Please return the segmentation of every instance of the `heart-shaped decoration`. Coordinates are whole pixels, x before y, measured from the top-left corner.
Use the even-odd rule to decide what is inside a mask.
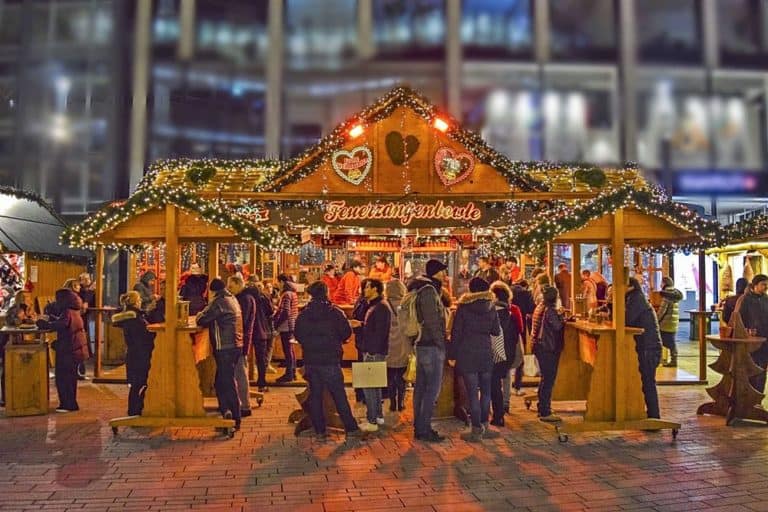
[[[475,159],[473,155],[467,152],[457,152],[448,147],[441,147],[436,152],[434,158],[434,167],[442,183],[446,186],[454,185],[463,181],[470,176],[474,169],[475,163]]]
[[[390,160],[396,165],[402,165],[414,155],[420,146],[419,140],[413,135],[409,135],[404,138],[400,132],[396,131],[390,131],[385,138],[385,143]]]
[[[369,174],[372,164],[372,151],[366,146],[357,146],[349,151],[343,150],[338,150],[332,154],[332,165],[336,173],[344,180],[354,185],[359,185]]]

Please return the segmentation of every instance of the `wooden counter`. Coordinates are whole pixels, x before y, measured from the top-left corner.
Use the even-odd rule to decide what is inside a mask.
[[[196,327],[193,316],[185,327],[170,326],[170,330],[166,324],[151,324],[147,329],[157,333],[151,363],[144,409],[141,416],[115,418],[109,422],[115,433],[118,426],[141,426],[158,427],[175,426],[231,428],[234,424],[234,420],[226,420],[218,416],[207,416],[203,406],[203,394],[196,359],[202,355],[207,345],[210,352],[210,345],[207,339],[207,329]]]
[[[586,400],[586,410],[583,423],[564,423],[557,428],[562,440],[567,439],[567,433],[584,431],[653,429],[670,428],[675,436],[680,425],[673,422],[647,418],[633,335],[642,333],[643,329],[626,327],[622,336],[618,336],[613,326],[580,321],[567,323],[565,329],[565,343],[553,392],[553,400]]]

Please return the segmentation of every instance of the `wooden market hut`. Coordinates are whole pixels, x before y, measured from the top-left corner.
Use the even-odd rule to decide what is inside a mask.
[[[729,225],[724,228],[724,235],[720,243],[708,249],[706,253],[715,257],[719,268],[718,285],[719,283],[720,300],[735,293],[735,283],[738,278],[743,277],[750,281],[755,274],[768,274],[768,214],[759,214]]]
[[[632,336],[642,330],[620,327],[625,325],[624,297],[629,270],[626,264],[626,246],[665,252],[683,248],[698,249],[711,245],[722,236],[722,229],[718,223],[700,217],[684,206],[676,203],[639,178],[621,188],[606,192],[591,200],[570,205],[564,204],[551,216],[545,219],[540,218],[513,228],[506,237],[496,242],[497,247],[513,247],[523,251],[531,251],[545,244],[568,244],[572,246],[572,262],[580,262],[581,244],[600,244],[608,246],[611,252],[613,318],[610,326],[581,320],[566,325],[566,342],[552,400],[587,400],[587,408],[583,423],[565,424],[560,428],[561,439],[567,439],[567,433],[594,430],[618,430],[671,428],[675,436],[680,424],[646,418],[645,407]],[[700,331],[701,368],[706,364],[704,331]],[[572,268],[574,291],[579,269]]]
[[[15,254],[24,262],[22,268],[14,268],[9,261],[0,261],[0,267],[4,267],[4,271],[17,273],[22,285],[28,290],[32,305],[39,303],[41,311],[49,300],[53,300],[55,293],[68,278],[77,278],[81,273],[86,271],[88,262],[93,257],[90,252],[61,245],[58,240],[67,225],[48,203],[35,194],[8,187],[0,187],[0,254]]]
[[[193,241],[211,244],[210,254],[216,254],[213,243],[256,242],[262,251],[280,252],[291,248],[286,232],[320,244],[325,235],[357,236],[356,249],[365,243],[358,235],[393,239],[401,255],[419,250],[414,241],[437,233],[468,241],[502,232],[505,228],[562,212],[568,204],[589,207],[639,179],[637,168],[597,169],[605,184],[586,183],[578,177],[595,171],[594,167],[535,162],[515,162],[489,147],[479,136],[460,127],[456,120],[407,87],[398,87],[369,107],[337,126],[329,135],[290,161],[238,160],[168,160],[154,164],[135,193],[126,202],[99,212],[65,234],[74,246],[96,247],[98,269],[103,265],[103,248],[162,242],[165,246],[167,262],[179,262],[179,244]],[[176,286],[166,286],[166,320],[153,359],[144,417],[114,420],[113,425],[201,425],[222,426],[224,421],[202,418],[202,398],[194,392],[194,362],[185,318],[176,326]],[[600,210],[583,224],[558,232],[559,236],[586,227],[588,235],[613,244],[621,252],[626,240],[638,240],[634,229],[650,240],[680,238],[684,233],[657,216],[631,212],[627,201]],[[651,423],[624,423],[621,417],[606,427],[646,428]],[[177,283],[180,268],[167,264],[166,278],[169,283]],[[293,273],[300,267],[295,259],[282,259],[281,270]],[[616,308],[617,324],[623,323],[623,301]],[[215,258],[210,258],[209,275],[218,275]],[[674,423],[652,423],[654,427],[676,428]],[[609,215],[592,227],[587,221]],[[632,379],[619,371],[616,379]],[[623,352],[629,350],[627,343],[620,343]],[[622,276],[623,267],[613,271]],[[640,200],[638,209],[648,206]]]

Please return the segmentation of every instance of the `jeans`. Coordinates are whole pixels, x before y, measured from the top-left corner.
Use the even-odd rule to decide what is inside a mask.
[[[296,369],[296,359],[292,343],[290,341],[293,337],[293,331],[288,331],[286,332],[280,332],[281,343],[285,358],[286,366],[285,374],[295,379]]]
[[[758,366],[763,370],[757,375],[749,378],[751,385],[759,392],[763,394],[766,382],[766,369],[768,366],[768,342],[764,342],[759,349],[751,353],[751,356],[756,365]]]
[[[361,403],[359,402],[364,402],[365,398],[364,392],[362,388],[354,388],[356,402]],[[357,358],[358,363],[364,361],[364,353],[361,349],[356,346]],[[342,357],[343,359],[343,354]]]
[[[147,346],[129,348],[126,355],[126,374],[128,383],[130,387],[128,398],[128,416],[141,415],[144,407],[144,400],[150,367],[153,345]]]
[[[656,369],[661,361],[661,347],[651,349],[637,351],[643,392],[646,405],[647,413],[647,418],[660,418],[659,404],[655,378]]]
[[[250,410],[250,396],[249,381],[247,373],[248,363],[247,358],[244,354],[240,361],[236,366],[235,371],[235,377],[237,385],[240,406],[241,410]]]
[[[267,356],[269,351],[269,347],[273,344],[272,340],[264,339],[255,339],[253,344],[255,355],[257,371],[258,375],[257,380],[257,387],[267,387],[266,375],[268,362]]]
[[[431,432],[431,422],[434,409],[441,388],[445,358],[445,351],[435,346],[417,346],[416,350],[417,362],[417,372],[414,393],[413,407],[414,411],[414,428],[416,436],[425,436]]]
[[[397,368],[387,368],[388,396],[389,394],[390,406],[390,410],[402,410],[404,406],[406,388],[406,384],[403,377],[407,367],[399,367]]]
[[[545,417],[551,415],[551,402],[553,389],[557,373],[559,362],[560,352],[553,352],[541,350],[535,350],[534,353],[538,361],[541,375],[541,379],[538,391],[538,413],[540,417]]]
[[[60,351],[56,353],[55,372],[55,380],[57,391],[59,398],[59,408],[66,409],[71,411],[80,410],[76,398],[77,392],[77,370],[78,362],[74,360],[72,355]]]
[[[463,378],[468,397],[470,417],[472,426],[478,429],[483,423],[487,423],[490,410],[491,396],[491,383],[492,371],[484,372],[472,372],[462,373]]]
[[[510,381],[510,371],[508,363],[502,362],[494,365],[491,377],[490,389],[493,415],[493,420],[498,421],[502,421],[507,409],[504,404],[509,404],[509,394],[510,390],[509,385],[504,390],[503,382],[506,381],[508,385]]]
[[[670,350],[671,355],[677,355],[676,342],[675,338],[677,333],[671,332],[667,332],[661,331],[660,333],[663,346]]]
[[[358,431],[357,423],[352,414],[345,390],[341,367],[337,365],[332,366],[320,365],[305,365],[305,378],[309,385],[309,408],[310,418],[316,433],[323,435],[326,431],[326,421],[323,403],[324,391],[328,391],[335,405],[346,432]]]
[[[363,388],[367,412],[366,415],[368,422],[374,424],[376,423],[377,418],[383,418],[382,403],[382,388]],[[363,361],[368,362],[382,362],[386,359],[384,354],[379,354],[363,353]]]
[[[227,411],[230,411],[234,420],[239,423],[241,416],[241,412],[236,380],[235,375],[236,369],[242,358],[242,351],[239,347],[230,349],[218,350],[213,353],[216,361],[215,388],[220,410],[223,416]]]

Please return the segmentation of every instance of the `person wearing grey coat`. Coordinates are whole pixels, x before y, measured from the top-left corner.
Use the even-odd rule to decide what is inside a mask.
[[[393,279],[385,284],[385,296],[391,307],[392,311],[389,335],[389,349],[386,357],[387,371],[388,394],[390,402],[390,411],[400,411],[404,410],[406,387],[403,377],[407,368],[409,355],[413,353],[413,345],[410,339],[405,335],[405,324],[399,320],[399,307],[406,290],[405,285],[397,279]]]

